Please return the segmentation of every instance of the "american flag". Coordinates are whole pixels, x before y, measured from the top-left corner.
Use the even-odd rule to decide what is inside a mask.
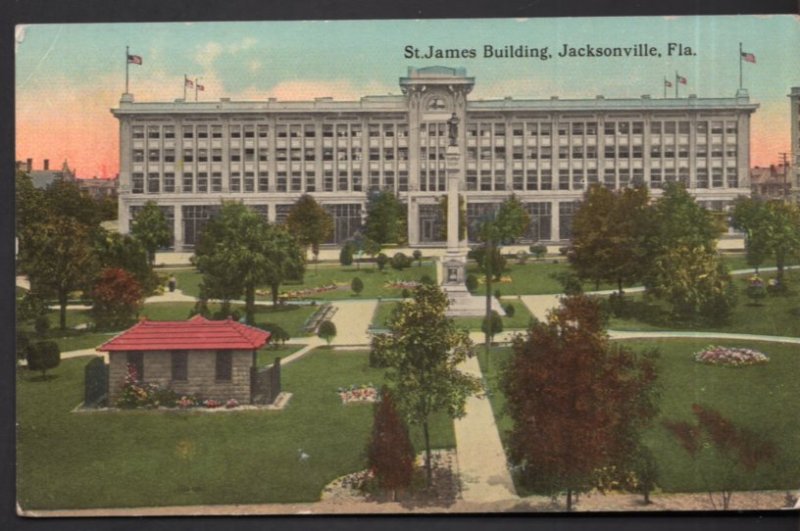
[[[196,87],[198,91],[203,91],[205,90],[204,85],[197,83]]]
[[[671,81],[665,79],[664,82],[666,87],[671,87],[673,86]]]
[[[185,86],[189,88],[193,88],[194,86],[194,85],[193,81],[187,78],[185,78]]]
[[[679,75],[677,75],[676,78],[678,83],[686,85],[687,83],[687,78]]]
[[[143,64],[142,57],[137,55],[128,55],[127,58],[127,62],[130,63],[138,65],[142,65]]]
[[[741,57],[744,61],[756,64],[756,58],[754,54],[746,52],[741,52]]]

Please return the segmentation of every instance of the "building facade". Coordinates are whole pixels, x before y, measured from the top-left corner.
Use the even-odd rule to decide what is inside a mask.
[[[468,98],[476,80],[460,68],[430,67],[410,70],[399,81],[402,95],[366,96],[353,103],[321,98],[304,102],[263,101],[235,102],[225,98],[212,102],[135,102],[132,94],[124,94],[113,114],[120,120],[119,220],[121,233],[127,232],[136,213],[149,200],[156,200],[174,227],[174,249],[191,250],[200,231],[224,200],[240,200],[274,222],[282,222],[298,197],[309,192],[333,215],[335,228],[332,243],[340,243],[362,229],[369,192],[384,190],[395,192],[407,205],[409,245],[442,245],[443,223],[439,202],[446,192],[445,152],[448,144],[447,120],[455,113],[458,120],[460,187],[466,196],[468,223],[471,227],[513,193],[526,205],[531,217],[528,240],[553,243],[570,239],[572,216],[587,187],[596,183],[612,188],[647,184],[656,194],[665,182],[680,181],[706,206],[721,210],[737,196],[749,194],[750,115],[758,108],[742,90],[733,98],[663,98],[563,100],[558,98],[478,100]]]

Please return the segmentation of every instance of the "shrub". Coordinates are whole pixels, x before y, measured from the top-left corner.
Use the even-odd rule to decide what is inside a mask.
[[[504,306],[504,309],[507,317],[511,318],[514,316],[515,312],[515,307],[513,304],[509,303]]]
[[[94,284],[92,292],[93,303],[92,312],[97,327],[101,329],[119,329],[124,328],[134,322],[142,301],[143,293],[141,286],[135,276],[123,269],[117,268],[107,268],[102,270]]]
[[[34,324],[34,328],[37,336],[41,337],[45,336],[50,327],[50,321],[47,315],[40,315],[35,318]]]
[[[419,280],[420,284],[430,285],[434,285],[434,281],[433,280],[429,275],[426,274],[421,276]]]
[[[488,335],[491,342],[495,335],[501,333],[503,330],[503,325],[501,316],[495,311],[492,311],[488,317],[484,317],[481,327],[482,332]]]
[[[391,262],[391,267],[397,270],[401,270],[406,268],[411,265],[411,260],[408,256],[401,252],[398,252],[392,257]]]
[[[318,331],[318,336],[326,341],[329,346],[332,340],[336,335],[337,331],[335,325],[332,321],[328,320],[324,320],[320,325]]]
[[[353,249],[351,243],[348,242],[343,245],[341,249],[339,258],[340,264],[344,266],[348,266],[352,265],[353,261]]]
[[[57,367],[60,363],[60,350],[58,344],[54,341],[40,341],[29,345],[27,352],[27,357],[28,369],[32,371],[41,371],[43,380],[46,376],[46,371]]]
[[[413,251],[413,259],[418,261],[418,266],[421,267],[421,261],[423,256],[422,252],[418,249]]]
[[[230,315],[231,319],[238,322],[240,321],[242,317],[241,312],[239,309],[235,309],[231,311]]]
[[[26,332],[17,328],[15,335],[16,335],[16,356],[18,360],[25,359],[31,342],[30,335]]]
[[[473,274],[469,274],[466,278],[466,285],[467,289],[471,292],[475,292],[479,286],[477,277]]]
[[[619,292],[615,292],[610,294],[608,298],[608,305],[607,303],[608,312],[617,317],[624,317],[626,314],[626,301],[623,294],[620,294]]]
[[[523,265],[527,262],[528,256],[528,254],[524,251],[518,251],[516,254],[517,261],[519,265]]]
[[[579,277],[573,271],[564,271],[553,276],[562,286],[563,291],[565,295],[577,295],[583,293],[583,288]]]
[[[384,253],[379,253],[377,257],[376,258],[376,263],[379,269],[379,270],[383,271],[388,263],[389,261],[389,257]]]
[[[357,295],[358,295],[362,292],[364,288],[364,284],[362,280],[358,277],[354,277],[351,282],[351,288],[353,292]]]
[[[761,299],[765,298],[767,294],[767,290],[762,279],[756,275],[754,275],[748,279],[748,285],[746,289],[746,294],[754,304],[758,304]]]
[[[261,326],[261,328],[271,334],[270,341],[271,345],[276,349],[290,339],[289,333],[278,324],[268,323]]]
[[[545,245],[541,244],[534,244],[529,247],[529,251],[533,254],[537,261],[545,256],[547,249]]]
[[[495,289],[494,293],[494,297],[499,301],[501,298],[501,290],[499,289]]]
[[[411,296],[411,293],[409,289],[407,288],[403,288],[401,292],[401,296],[404,300],[405,299]]]

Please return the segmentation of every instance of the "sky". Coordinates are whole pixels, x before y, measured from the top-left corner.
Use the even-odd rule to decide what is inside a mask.
[[[644,94],[663,98],[664,77],[674,80],[676,71],[688,81],[680,87],[680,97],[733,97],[739,85],[739,42],[757,61],[743,64],[744,86],[759,107],[753,118],[751,132],[751,165],[775,164],[790,145],[789,89],[800,84],[800,16],[745,16],[521,19],[264,22],[28,25],[16,27],[16,159],[34,158],[34,168],[40,168],[45,157],[59,168],[65,159],[80,177],[112,177],[118,173],[118,123],[111,114],[125,88],[125,49],[143,58],[143,65],[129,65],[129,87],[136,101],[169,101],[183,97],[184,73],[205,87],[200,100],[261,100],[272,97],[282,100],[304,100],[327,95],[337,100],[356,100],[365,95],[399,94],[398,78],[405,75],[408,67],[440,65],[465,68],[477,80],[470,98],[592,98],[601,93],[607,98],[639,97]],[[563,46],[629,47],[641,43],[656,47],[661,56],[642,58],[618,57],[558,58]],[[484,45],[500,48],[506,45],[547,48],[552,58],[484,58]],[[419,48],[422,55],[432,46],[444,49],[475,49],[477,57],[447,58],[405,57],[407,46]],[[693,49],[690,55],[667,54],[670,41]]]

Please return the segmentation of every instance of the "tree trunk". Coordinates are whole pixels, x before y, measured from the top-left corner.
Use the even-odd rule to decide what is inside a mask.
[[[644,501],[645,505],[649,505],[651,503],[650,498],[650,493],[649,489],[645,489],[644,494]]]
[[[571,512],[572,508],[572,491],[571,489],[567,489],[567,495],[566,510],[567,512]]]
[[[58,296],[59,303],[60,309],[60,313],[59,322],[60,330],[66,330],[66,320],[67,300],[68,294],[67,290],[63,289],[59,289]]]
[[[781,288],[783,283],[784,271],[785,253],[782,251],[776,251],[776,262],[777,272],[776,279],[779,286]]]
[[[279,297],[279,284],[275,283],[274,283],[270,285],[271,289],[273,306],[275,307],[278,305]]]
[[[246,321],[248,325],[254,325],[255,323],[254,312],[255,314],[255,286],[252,284],[248,284],[245,289],[245,303]]]
[[[427,483],[429,488],[432,484],[431,452],[429,434],[428,423],[427,418],[423,423],[424,440],[425,444],[426,452],[425,463]]]
[[[618,278],[617,280],[618,290],[621,297],[623,294],[623,283],[622,278]]]

